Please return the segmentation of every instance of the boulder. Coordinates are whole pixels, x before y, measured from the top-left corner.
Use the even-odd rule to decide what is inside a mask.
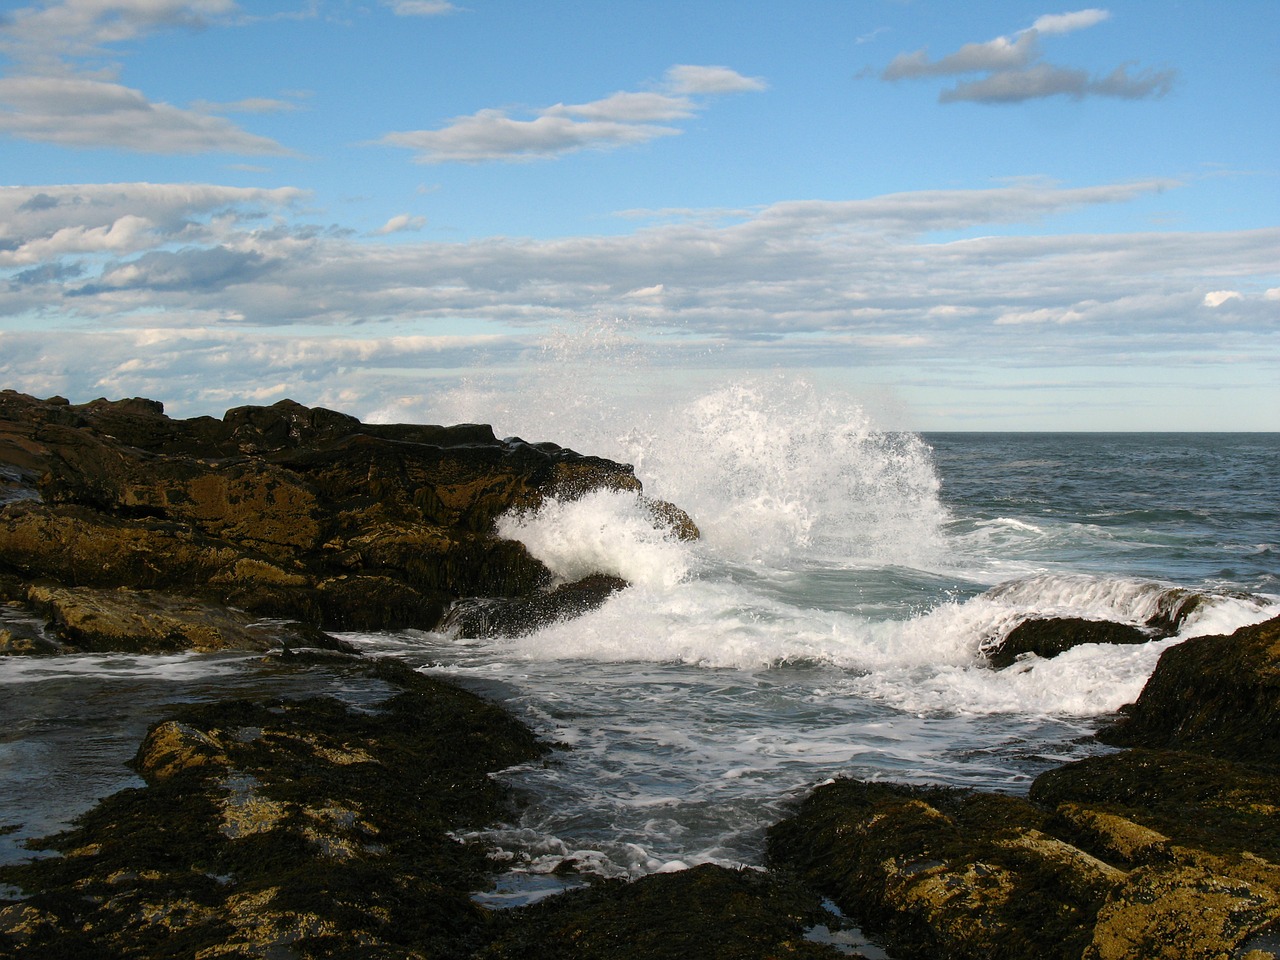
[[[1087,644],[1135,644],[1147,642],[1153,639],[1152,633],[1128,624],[1071,617],[1035,618],[1022,622],[998,643],[982,651],[991,668],[1001,669],[1010,666],[1020,658],[1030,654],[1043,658],[1052,658],[1076,646]]]
[[[1171,747],[1197,750],[1254,763],[1263,762],[1280,765],[1280,617],[1240,629],[1228,636],[1207,636],[1190,639],[1165,651],[1135,704],[1127,708],[1121,720],[1101,735],[1107,742],[1123,746]]]
[[[615,592],[626,588],[628,582],[616,577],[598,574],[567,584],[562,584],[547,592],[519,598],[490,598],[463,600],[450,609],[439,626],[441,630],[463,638],[514,637],[529,633],[555,622],[580,616],[603,605]]]

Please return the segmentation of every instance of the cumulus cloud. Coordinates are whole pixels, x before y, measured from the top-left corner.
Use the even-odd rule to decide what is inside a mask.
[[[1204,295],[1203,302],[1206,306],[1213,308],[1219,307],[1231,300],[1238,300],[1243,299],[1241,292],[1233,290],[1218,290],[1209,292]]]
[[[1144,69],[1131,73],[1135,65],[1126,63],[1101,76],[1091,76],[1087,70],[1044,63],[1040,41],[1042,37],[1062,35],[1091,27],[1110,19],[1109,11],[1093,8],[1068,13],[1044,15],[1036,19],[1032,26],[1010,37],[1003,36],[987,41],[966,44],[956,51],[934,61],[924,49],[897,55],[880,74],[885,81],[987,74],[979,79],[962,81],[939,94],[939,103],[969,102],[1004,104],[1061,96],[1077,99],[1094,96],[1135,100],[1162,97],[1172,89],[1177,71]]]
[[[420,230],[426,224],[426,218],[422,216],[412,216],[408,214],[401,214],[392,217],[381,227],[374,231],[372,235],[383,236],[401,232]]]
[[[578,104],[557,104],[536,110],[527,118],[514,117],[506,110],[491,108],[456,118],[439,129],[390,132],[380,139],[381,144],[414,150],[419,163],[521,161],[558,156],[586,149],[606,149],[639,144],[663,137],[677,135],[682,131],[669,123],[691,117],[706,106],[698,97],[764,90],[763,80],[746,77],[726,67],[678,65],[669,69],[660,88],[652,91],[621,91],[595,101]]]

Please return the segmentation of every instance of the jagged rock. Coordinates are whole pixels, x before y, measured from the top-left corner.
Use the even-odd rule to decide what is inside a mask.
[[[38,583],[29,589],[28,598],[33,607],[45,613],[61,641],[79,649],[155,653],[180,651],[213,652],[226,649],[267,650],[283,645],[346,649],[339,641],[307,626],[264,622],[222,607],[159,591],[107,590],[85,587],[68,588]]]
[[[325,629],[433,628],[450,605],[464,597],[541,597],[551,587],[551,573],[520,544],[496,537],[493,521],[507,510],[535,510],[547,497],[572,498],[596,489],[641,491],[630,467],[545,443],[496,439],[488,426],[465,424],[451,427],[365,424],[344,414],[285,401],[266,407],[235,407],[221,418],[169,419],[158,402],[136,399],[78,404],[1,391],[0,404],[0,577],[55,581],[68,587],[118,587],[186,593],[268,617],[304,620]],[[682,537],[696,536],[696,527],[681,510],[663,502],[644,500],[655,522]]]
[[[633,883],[614,881],[560,895],[497,919],[503,930],[493,942],[475,954],[475,960],[630,960],[779,960],[783,958],[834,958],[845,956],[834,947],[805,940],[805,928],[828,920],[816,897],[758,872],[704,865],[686,871],[648,876]]]
[[[1101,735],[1107,742],[1128,746],[1192,748],[1252,762],[1280,763],[1280,617],[1263,623],[1245,627],[1228,636],[1207,636],[1190,639],[1164,652],[1143,691],[1121,721]]]
[[[1191,754],[1133,751],[1069,764],[1038,777],[1028,801],[988,794],[839,780],[810,793],[795,815],[769,831],[769,858],[776,867],[794,870],[901,955],[959,959],[1037,957],[1067,960],[1144,960],[1155,957],[1203,960],[1244,955],[1244,949],[1280,922],[1280,828],[1276,778],[1271,771]]]
[[[604,575],[594,575],[578,581],[561,585],[546,593],[520,598],[463,600],[450,609],[441,623],[440,630],[465,638],[494,637],[513,637],[529,633],[555,622],[579,616],[602,605],[611,596],[628,585],[620,578]]]
[[[0,882],[24,888],[27,900],[0,902],[0,955],[24,957],[284,956],[299,957],[466,957],[486,937],[487,915],[468,895],[486,884],[492,866],[481,848],[454,840],[450,832],[482,826],[509,809],[510,797],[489,773],[539,756],[543,748],[527,730],[490,703],[395,664],[347,665],[370,685],[391,684],[392,696],[373,710],[355,710],[328,698],[262,704],[244,701],[192,706],[151,728],[134,764],[148,785],[107,797],[70,829],[37,844],[63,855],[0,867]]]
[[[1153,639],[1153,634],[1128,624],[1071,617],[1029,619],[1018,625],[999,643],[982,652],[992,668],[1001,669],[1010,666],[1024,655],[1031,654],[1048,659],[1082,644],[1131,644],[1144,643]]]

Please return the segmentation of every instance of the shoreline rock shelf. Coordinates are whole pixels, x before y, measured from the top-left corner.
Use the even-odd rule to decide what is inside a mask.
[[[520,545],[492,533],[497,515],[600,489],[642,492],[629,467],[549,445],[496,439],[488,426],[367,425],[340,413],[291,403],[239,408],[218,419],[173,420],[148,399],[74,404],[0,391],[0,639],[0,656],[52,655],[71,650],[144,652],[250,650],[271,658],[273,670],[323,669],[376,693],[358,708],[328,697],[197,703],[154,719],[132,764],[145,785],[106,797],[64,831],[29,844],[52,855],[0,868],[0,880],[23,894],[0,902],[0,957],[599,958],[848,956],[806,932],[835,920],[824,897],[899,958],[1097,960],[1263,960],[1280,955],[1280,619],[1168,648],[1142,694],[1100,738],[1122,750],[1044,772],[1024,797],[841,779],[817,788],[768,833],[768,872],[705,866],[625,884],[605,880],[520,909],[490,911],[471,899],[497,872],[483,849],[454,835],[508,816],[519,798],[489,774],[546,756],[550,748],[499,707],[393,662],[364,658],[324,631],[446,627],[462,636],[520,633],[597,606],[627,583],[602,574],[564,585]],[[1192,599],[1171,594],[1162,621],[1137,628],[1060,620],[1030,623],[997,657],[1050,656],[1078,642],[1139,642],[1152,633],[1172,634]],[[677,506],[646,500],[656,525],[681,538],[698,534]]]
[[[532,510],[549,498],[574,498],[598,488],[642,493],[630,467],[549,444],[497,439],[485,425],[433,426],[364,424],[343,414],[284,401],[269,407],[241,407],[218,419],[170,420],[157,402],[138,399],[72,404],[3,391],[0,402],[0,598],[55,610],[53,622],[68,643],[103,649],[111,633],[71,629],[69,623],[104,617],[105,596],[87,590],[164,591],[170,609],[188,597],[238,609],[256,617],[298,621],[322,630],[432,629],[460,598],[539,599],[532,609],[544,618],[561,597],[577,611],[607,598],[608,590],[558,591],[551,572],[519,543],[494,535],[493,520],[509,510]],[[169,650],[184,644],[199,650],[240,643],[243,633],[193,626],[157,638],[144,629],[126,650]],[[696,527],[677,506],[646,500],[656,525],[680,537],[697,537]],[[63,588],[54,601],[31,594],[31,584],[44,580]],[[517,607],[511,604],[502,627],[521,630]],[[129,597],[121,595],[111,607],[121,612]],[[100,609],[74,612],[80,600]],[[193,605],[184,619],[200,621]]]

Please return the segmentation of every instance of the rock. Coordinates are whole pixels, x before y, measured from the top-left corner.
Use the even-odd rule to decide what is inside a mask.
[[[1047,816],[1038,807],[1013,797],[841,780],[816,789],[805,800],[795,816],[772,827],[768,835],[769,860],[776,868],[793,870],[834,901],[844,912],[906,956],[969,958],[1033,956],[1077,960],[1088,941],[1090,922],[1100,899],[1114,883],[1117,872],[1084,852],[1046,836]]]
[[[1068,617],[1064,618],[1038,618],[1026,620],[1013,629],[1003,640],[982,652],[991,667],[1001,669],[1010,666],[1021,657],[1031,654],[1048,659],[1082,644],[1133,644],[1144,643],[1154,639],[1152,634],[1132,625],[1114,622]]]
[[[1190,639],[1164,652],[1136,703],[1127,709],[1125,717],[1101,735],[1107,742],[1125,746],[1194,748],[1220,756],[1280,765],[1280,617],[1263,623],[1245,627],[1228,636],[1207,636]]]
[[[488,916],[469,896],[487,883],[491,867],[483,849],[454,839],[451,833],[483,826],[510,809],[510,795],[488,774],[538,757],[544,749],[528,731],[493,705],[394,663],[347,664],[367,684],[391,684],[392,696],[372,710],[355,710],[328,698],[262,704],[246,701],[191,706],[152,727],[134,763],[147,785],[107,797],[69,829],[36,845],[63,854],[0,867],[0,883],[21,886],[28,898],[0,904],[0,956],[130,956],[465,957],[488,936]]]
[[[527,634],[557,621],[574,618],[601,606],[616,592],[627,587],[628,583],[620,578],[604,575],[594,575],[578,581],[561,585],[548,592],[527,597],[510,599],[494,598],[461,601],[448,611],[440,626],[440,630],[465,638],[496,637],[512,637]]]
[[[763,960],[777,958],[835,958],[844,956],[833,947],[805,940],[805,929],[827,919],[816,897],[759,872],[704,865],[676,873],[651,875],[630,883],[614,881],[563,894],[496,918],[502,930],[491,943],[474,954],[476,960],[630,960]]]
[[[62,641],[81,650],[162,653],[181,651],[214,652],[226,649],[266,650],[281,646],[316,646],[334,650],[349,649],[334,638],[303,625],[266,623],[229,609],[158,591],[106,590],[84,587],[68,588],[34,584],[27,594],[32,606],[44,612]]]
[[[902,956],[968,958],[1032,956],[1065,960],[1139,960],[1161,957],[1195,960],[1237,956],[1280,921],[1280,824],[1276,778],[1270,770],[1192,754],[1135,750],[1081,761],[1044,774],[1033,785],[1030,802],[998,795],[840,780],[812,791],[794,816],[772,827],[767,838],[770,861],[777,869],[794,871]]]
[[[598,488],[641,493],[631,467],[545,443],[496,439],[488,426],[364,425],[352,416],[290,402],[229,410],[222,418],[169,419],[158,402],[140,399],[72,404],[1,391],[0,413],[0,578],[56,581],[64,586],[164,590],[241,608],[259,616],[301,620],[326,629],[433,629],[449,606],[466,597],[540,598],[552,587],[551,573],[520,544],[496,536],[493,521],[508,510],[535,510],[546,498],[572,498]],[[696,525],[676,506],[644,499],[656,521],[680,537],[697,536]]]

